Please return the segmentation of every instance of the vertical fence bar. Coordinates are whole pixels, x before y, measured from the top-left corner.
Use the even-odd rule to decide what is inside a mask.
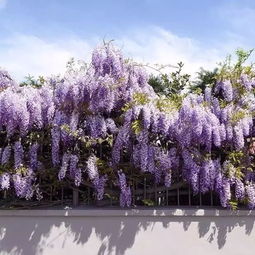
[[[179,207],[180,203],[180,200],[179,187],[177,189],[177,204]],[[177,176],[177,183],[179,183],[179,178],[180,180],[179,175],[179,169],[178,167]]]
[[[145,200],[146,198],[146,177],[144,177],[144,189],[143,193],[144,191],[144,196],[143,196]]]
[[[169,205],[168,196],[169,198],[168,193],[168,187],[166,190],[166,203],[167,207]]]
[[[210,194],[210,198],[211,206],[213,206],[213,193],[211,189]]]
[[[135,181],[133,178],[132,183],[132,205],[135,206],[135,192],[136,190],[135,185]]]
[[[157,186],[155,181],[154,184],[154,193],[155,205],[158,205],[157,196]]]
[[[188,191],[188,201],[190,207],[191,205],[191,191],[190,186],[189,184]]]
[[[39,177],[39,188],[41,185],[41,174]],[[40,199],[38,202],[39,206],[40,205],[42,200]]]
[[[73,207],[77,207],[79,203],[79,194],[78,189],[73,189]]]
[[[64,202],[64,190],[62,185],[61,187],[61,203],[63,206]]]
[[[138,190],[138,180],[136,178],[135,183],[135,190]],[[135,197],[135,202],[137,199],[137,197]],[[140,200],[140,195],[139,198]]]
[[[90,187],[88,187],[88,205],[90,205]]]
[[[203,193],[199,192],[199,205],[202,206],[202,194]]]
[[[51,185],[50,187],[50,199],[51,203],[53,199],[52,192],[53,194],[53,189]]]
[[[177,204],[179,207],[180,203],[180,192],[178,187],[177,189]]]
[[[111,194],[110,199],[110,206],[112,206],[113,205],[112,196]],[[112,190],[112,184],[111,182],[110,186],[111,192]]]

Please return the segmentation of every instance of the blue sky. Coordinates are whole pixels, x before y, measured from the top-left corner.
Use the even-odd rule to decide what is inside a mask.
[[[73,57],[88,60],[93,48],[100,43],[103,39],[108,40],[114,39],[116,44],[123,49],[124,54],[128,57],[132,57],[138,61],[153,63],[174,64],[181,60],[186,64],[186,71],[193,73],[198,70],[200,66],[211,68],[228,53],[232,53],[236,48],[241,47],[248,49],[255,47],[255,33],[253,29],[255,22],[255,1],[241,0],[205,0],[193,1],[187,0],[183,1],[151,0],[103,0],[99,1],[73,0],[0,0],[0,66],[8,70],[19,80],[28,73],[36,75],[55,73],[62,73],[69,58]]]

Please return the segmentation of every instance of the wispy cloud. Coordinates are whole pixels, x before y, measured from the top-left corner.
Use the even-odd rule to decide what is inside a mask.
[[[67,61],[72,57],[79,59],[89,60],[92,50],[101,40],[97,38],[80,39],[82,38],[62,38],[55,40],[44,39],[29,35],[16,35],[5,40],[0,39],[0,66],[10,71],[13,76],[20,80],[28,74],[35,75],[46,75],[62,73],[64,72]],[[198,41],[191,38],[177,36],[171,32],[158,27],[147,27],[149,28],[138,29],[135,31],[131,31],[115,39],[115,43],[122,49],[126,57],[132,58],[139,62],[148,63],[169,64],[173,65],[181,61],[185,63],[185,71],[193,75],[201,67],[212,69],[218,61],[225,57],[226,53],[231,50],[226,41],[226,47],[217,48],[210,48],[203,45]]]

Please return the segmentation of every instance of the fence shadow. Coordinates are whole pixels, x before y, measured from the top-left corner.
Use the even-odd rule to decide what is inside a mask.
[[[145,232],[152,237],[148,242],[153,242],[153,236],[154,227],[160,225],[163,230],[168,230],[163,233],[173,233],[178,228],[182,228],[183,232],[196,230],[197,239],[205,239],[209,243],[217,243],[217,249],[222,249],[227,241],[228,235],[234,228],[239,227],[244,228],[244,234],[249,235],[252,233],[254,222],[254,217],[245,216],[237,217],[215,217],[207,216],[197,217],[187,216],[161,217],[163,214],[156,211],[156,216],[141,217],[137,216],[127,217],[54,217],[0,217],[0,254],[23,255],[47,254],[45,250],[50,249],[54,250],[55,246],[58,246],[58,251],[63,251],[63,253],[53,253],[56,254],[70,254],[72,251],[72,247],[79,245],[84,252],[80,254],[96,254],[100,255],[113,254],[123,255],[128,249],[133,247],[139,232]],[[95,236],[99,241],[91,246],[95,240]],[[163,241],[169,240],[167,236]],[[156,245],[161,245],[158,240]],[[91,253],[85,252],[90,250]]]

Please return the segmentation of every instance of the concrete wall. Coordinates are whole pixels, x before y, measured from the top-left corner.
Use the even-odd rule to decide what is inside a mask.
[[[30,255],[34,254],[53,255],[77,255],[81,254],[88,255],[118,254],[143,255],[171,254],[176,255],[201,255],[219,254],[244,255],[255,254],[255,232],[254,227],[255,211],[232,211],[211,209],[205,210],[190,209],[146,210],[117,210],[87,209],[83,210],[32,210],[14,211],[4,210],[0,211],[0,254],[15,254]]]

